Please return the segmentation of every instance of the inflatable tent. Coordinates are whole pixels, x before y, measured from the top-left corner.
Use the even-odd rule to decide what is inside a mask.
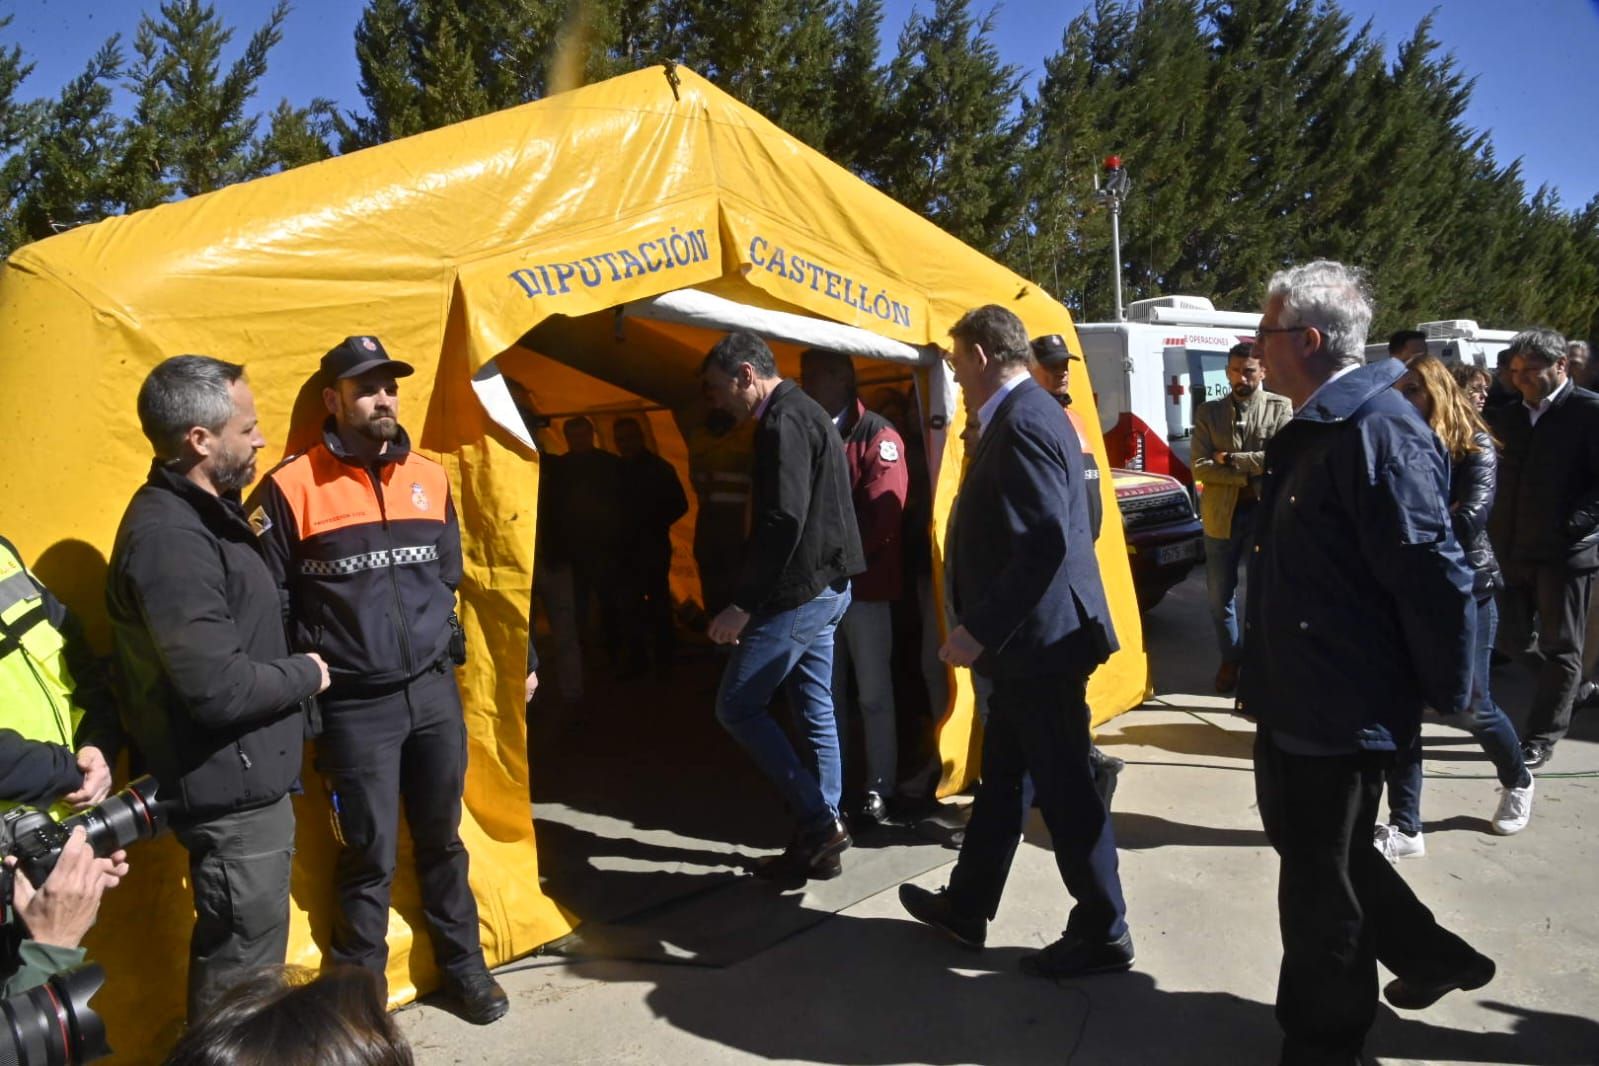
[[[537,436],[514,407],[506,379],[584,410],[637,405],[660,452],[682,466],[691,444],[682,434],[700,414],[695,371],[704,352],[727,328],[750,328],[768,337],[791,373],[804,346],[835,347],[891,380],[911,382],[927,445],[935,553],[960,479],[962,408],[939,348],[960,313],[988,301],[1012,307],[1033,334],[1073,332],[1068,312],[1045,292],[905,209],[689,71],[653,68],[432,132],[59,235],[16,251],[0,272],[0,435],[0,529],[104,642],[102,586],[114,528],[150,462],[133,403],[150,367],[171,354],[201,352],[246,364],[269,445],[261,470],[314,437],[322,414],[312,376],[320,354],[347,334],[372,333],[419,372],[405,382],[403,419],[419,448],[446,464],[462,523],[466,560],[461,598],[471,657],[461,676],[471,744],[464,831],[490,964],[507,961],[569,931],[580,918],[539,893],[521,687],[537,497]],[[123,1051],[163,1046],[181,1018],[190,901],[182,852],[169,840],[139,847],[130,880],[112,894],[88,946],[111,975],[97,1002]],[[333,844],[324,797],[308,759],[293,888],[295,924],[290,961],[315,965],[329,928]],[[1107,523],[1098,549],[1123,648],[1090,682],[1096,722],[1141,702],[1148,675],[1120,523]],[[399,1002],[434,980],[404,845],[391,920],[390,995]],[[944,793],[965,786],[976,772],[971,690],[964,672],[954,679],[939,730]],[[695,576],[680,551],[673,582],[688,596]],[[1106,513],[1116,514],[1109,478],[1101,480]]]

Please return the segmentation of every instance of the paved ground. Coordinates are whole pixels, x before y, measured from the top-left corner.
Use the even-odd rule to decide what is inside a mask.
[[[499,971],[514,1004],[506,1021],[478,1030],[425,1003],[398,1016],[422,1063],[728,1063],[760,1060],[798,1063],[1217,1064],[1273,1063],[1278,1038],[1271,1007],[1279,945],[1275,922],[1275,863],[1258,825],[1248,761],[1250,729],[1205,695],[1213,666],[1203,611],[1203,579],[1196,574],[1147,618],[1159,698],[1113,722],[1099,742],[1129,763],[1116,798],[1116,829],[1139,962],[1133,973],[1058,984],[1025,977],[1015,968],[1018,955],[1057,936],[1067,905],[1040,826],[1020,850],[1004,904],[983,953],[967,953],[904,918],[890,884],[728,966],[537,956]],[[1496,792],[1488,766],[1469,738],[1435,723],[1426,728],[1429,776],[1424,797],[1428,855],[1403,864],[1406,877],[1444,922],[1500,962],[1499,978],[1479,992],[1448,997],[1426,1013],[1400,1016],[1383,1007],[1367,1049],[1374,1063],[1599,1064],[1599,841],[1583,828],[1599,815],[1599,720],[1598,716],[1580,722],[1540,780],[1532,826],[1517,838],[1498,838],[1487,832]],[[1498,682],[1502,702],[1515,713],[1526,686],[1509,670]],[[840,901],[793,894],[794,907],[831,911]],[[911,877],[927,887],[944,883],[947,863]]]

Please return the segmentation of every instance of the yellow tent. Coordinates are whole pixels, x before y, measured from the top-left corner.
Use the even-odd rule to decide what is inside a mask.
[[[683,463],[682,430],[696,406],[696,362],[722,330],[742,325],[768,336],[789,368],[804,345],[832,346],[914,383],[933,483],[935,555],[961,470],[957,389],[935,350],[961,312],[987,301],[1012,307],[1032,333],[1073,333],[1069,314],[1046,293],[900,206],[689,71],[651,69],[326,162],[75,230],[18,250],[0,272],[0,435],[0,527],[103,642],[102,584],[115,525],[150,461],[133,406],[148,369],[169,355],[198,351],[247,364],[269,446],[262,468],[316,432],[321,403],[309,380],[320,354],[347,334],[372,333],[419,372],[406,382],[405,418],[419,447],[447,465],[463,526],[466,573],[461,596],[472,656],[461,677],[471,742],[465,835],[490,963],[504,962],[567,932],[578,919],[539,893],[521,693],[536,502],[537,456],[507,391],[505,377],[590,409],[637,399],[653,410],[648,425],[663,453]],[[98,1002],[124,1052],[162,1040],[180,1017],[190,903],[181,851],[169,840],[135,851],[131,880],[113,893],[89,947],[111,976]],[[1147,668],[1119,523],[1110,522],[1098,547],[1123,650],[1094,676],[1089,694],[1098,722],[1141,701]],[[314,964],[329,929],[332,845],[321,788],[308,771],[300,816],[292,961]],[[407,854],[402,853],[391,927],[391,995],[402,1001],[434,980]],[[946,793],[974,775],[970,688],[961,672],[940,729]],[[1102,481],[1107,514],[1116,514],[1108,478]]]

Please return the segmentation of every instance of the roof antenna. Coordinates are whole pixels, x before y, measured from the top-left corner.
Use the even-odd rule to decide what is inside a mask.
[[[676,70],[676,63],[670,59],[666,59],[663,64],[665,76],[673,93],[675,101],[681,101],[679,92],[680,80]]]

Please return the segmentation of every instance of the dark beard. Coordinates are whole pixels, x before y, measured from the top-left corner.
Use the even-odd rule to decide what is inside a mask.
[[[375,419],[358,428],[358,432],[369,439],[379,443],[390,443],[397,439],[399,432],[397,419],[389,419]]]
[[[212,483],[220,494],[224,494],[241,491],[255,480],[255,456],[251,454],[236,464],[230,463],[226,466],[219,466],[212,472]]]

